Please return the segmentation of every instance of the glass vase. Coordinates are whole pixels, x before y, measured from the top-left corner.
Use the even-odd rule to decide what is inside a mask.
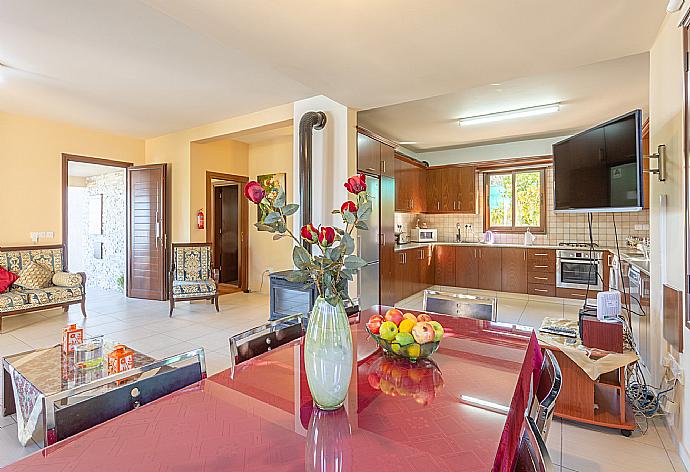
[[[304,343],[305,367],[309,388],[316,406],[324,410],[333,410],[342,406],[348,391],[352,373],[353,352],[351,331],[343,303],[339,301],[336,306],[330,305],[323,297],[318,297],[312,310]]]

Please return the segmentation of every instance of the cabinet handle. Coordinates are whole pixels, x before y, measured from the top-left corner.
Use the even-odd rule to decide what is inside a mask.
[[[475,247],[474,252],[474,257],[476,260],[477,256],[477,250]]]
[[[423,260],[424,258],[424,249],[421,249],[419,253],[419,260]]]
[[[536,265],[533,267],[538,268],[548,268],[548,266],[546,265]]]
[[[437,201],[437,210],[440,210],[440,201]]]
[[[453,210],[456,210],[456,203],[454,200],[453,205]]]
[[[533,278],[538,280],[542,280],[546,281],[549,279],[545,277],[540,277],[534,276]]]
[[[385,160],[381,160],[381,172],[385,173],[386,171],[386,162]]]
[[[533,288],[534,291],[539,292],[548,292],[548,290],[544,289]]]
[[[365,170],[370,171],[374,173],[376,172],[376,169],[372,167],[369,167],[365,168]]]
[[[385,233],[380,233],[380,244],[381,246],[385,246]]]
[[[525,250],[523,250],[523,260],[526,260],[527,251]]]
[[[545,257],[549,255],[545,253],[544,253],[535,253],[534,256],[540,256]]]

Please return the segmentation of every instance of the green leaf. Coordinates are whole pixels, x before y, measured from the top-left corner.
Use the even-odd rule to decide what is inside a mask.
[[[345,234],[345,231],[343,229],[336,227],[334,227],[335,230],[337,234],[341,235],[341,236]]]
[[[355,270],[359,269],[367,264],[365,260],[357,256],[353,255],[348,255],[344,260],[344,264],[346,268]]]
[[[354,214],[348,211],[345,211],[343,214],[343,218],[347,224],[354,224],[356,220],[356,218]]]
[[[300,269],[305,269],[311,262],[311,256],[305,248],[301,246],[295,246],[293,249],[293,264]]]
[[[372,209],[372,205],[370,201],[365,201],[367,202],[363,203],[358,207],[357,212],[357,217],[360,219],[364,219],[364,220],[368,219],[371,213]]]
[[[362,221],[357,221],[355,225],[356,228],[362,230],[368,230],[369,228],[366,222]]]
[[[280,187],[277,191],[277,195],[273,203],[274,208],[280,209],[284,207],[286,202],[286,198],[285,191],[281,188]]]
[[[283,215],[288,216],[293,214],[296,213],[299,208],[299,204],[290,203],[292,204],[287,204],[283,209],[282,211]]]
[[[266,224],[260,223],[255,223],[255,227],[260,231],[275,232],[275,228],[272,226]]]
[[[264,219],[264,224],[270,225],[271,224],[281,220],[282,216],[277,212],[270,212]]]
[[[311,281],[311,278],[308,272],[300,270],[298,271],[291,271],[287,277],[288,281],[300,283],[306,283]]]
[[[274,240],[278,240],[282,238],[288,236],[284,234],[274,234],[272,238]]]
[[[350,235],[345,233],[342,236],[341,246],[343,246],[344,253],[345,255],[349,255],[353,253],[355,249],[355,245],[354,240]]]
[[[282,234],[286,232],[286,228],[285,223],[282,219],[275,223],[274,224],[275,230]]]

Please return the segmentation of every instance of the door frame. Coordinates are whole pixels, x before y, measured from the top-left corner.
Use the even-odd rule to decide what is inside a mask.
[[[249,249],[248,245],[249,235],[249,208],[247,199],[242,197],[242,188],[249,180],[250,177],[211,171],[206,171],[206,241],[212,244],[214,260],[215,260],[215,253],[218,249],[216,242],[214,216],[215,218],[213,191],[213,179],[222,180],[238,184],[240,191],[239,200],[239,233],[240,241],[239,248],[240,252],[239,263],[239,289],[245,292],[249,292],[248,281]]]
[[[61,183],[62,187],[61,191],[62,197],[62,243],[64,247],[63,252],[63,258],[65,262],[65,266],[67,269],[68,253],[68,178],[69,162],[77,162],[101,165],[125,169],[134,165],[130,162],[113,160],[109,159],[62,153],[62,171]],[[128,226],[129,221],[125,222]]]

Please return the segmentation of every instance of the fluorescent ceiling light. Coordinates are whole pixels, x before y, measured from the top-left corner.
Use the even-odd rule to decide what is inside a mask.
[[[460,398],[461,402],[473,406],[488,410],[499,413],[506,414],[509,412],[509,407],[474,397],[465,395],[461,395]]]
[[[553,104],[543,105],[507,111],[488,114],[469,117],[459,119],[459,126],[467,126],[479,124],[506,120],[510,119],[534,116],[556,112],[560,110],[560,103],[555,103]]]
[[[416,144],[418,143],[415,141],[401,141],[397,144],[403,145],[407,145]]]

